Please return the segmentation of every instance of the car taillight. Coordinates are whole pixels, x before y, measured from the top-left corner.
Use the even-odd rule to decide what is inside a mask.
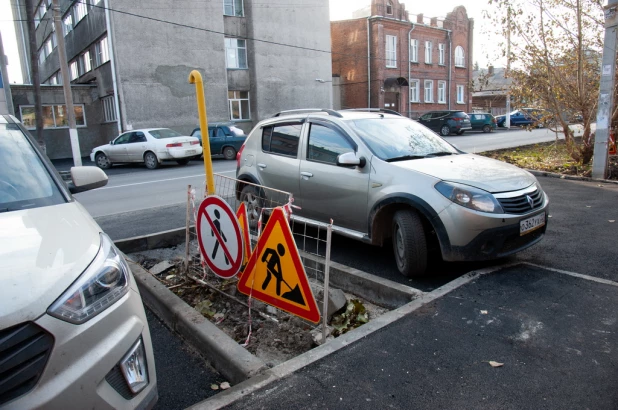
[[[182,147],[182,143],[171,143],[166,145],[167,148],[176,147]]]
[[[191,141],[191,145],[198,145],[199,143],[199,141]]]
[[[242,144],[244,145],[242,145],[237,153],[236,157],[237,165],[237,169],[241,168],[240,167],[240,162],[241,156],[245,146],[245,143]]]
[[[463,121],[464,119],[460,117],[453,117],[452,119],[456,121]]]

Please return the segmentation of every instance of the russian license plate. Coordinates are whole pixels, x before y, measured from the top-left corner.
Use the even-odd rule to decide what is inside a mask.
[[[185,151],[186,155],[196,154],[196,150],[187,150]]]
[[[520,236],[524,235],[533,231],[545,225],[545,212],[520,221]]]

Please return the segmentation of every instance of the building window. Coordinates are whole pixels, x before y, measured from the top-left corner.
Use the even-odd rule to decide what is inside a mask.
[[[430,41],[425,41],[425,63],[427,64],[431,64],[432,62],[432,42]]]
[[[393,13],[393,9],[391,1],[388,1],[386,7],[386,14],[388,15],[392,15]]]
[[[424,102],[429,103],[433,102],[433,80],[425,80],[424,85]]]
[[[413,62],[418,62],[418,40],[416,39],[411,39],[410,46],[410,61]]]
[[[396,48],[397,38],[396,36],[386,35],[386,67],[393,68],[397,68],[397,55]]]
[[[117,121],[114,95],[101,98],[104,114],[104,122],[113,122]]]
[[[43,1],[37,8],[35,12],[34,23],[35,21],[35,27],[38,27],[45,14],[47,11],[47,7],[45,1]]]
[[[462,104],[466,103],[465,102],[465,86],[463,85],[457,85],[457,103]]]
[[[40,50],[44,52],[45,57],[48,57],[51,53],[52,52],[54,47],[52,43],[52,36],[50,36],[45,42],[42,50]]]
[[[75,24],[79,23],[88,13],[88,7],[85,1],[79,1],[74,5],[75,15]]]
[[[455,50],[455,66],[460,67],[465,67],[465,56],[463,47],[459,46],[457,46]]]
[[[63,20],[63,33],[65,37],[69,32],[73,31],[73,18],[71,13],[69,12],[65,17]]]
[[[231,16],[244,17],[243,0],[224,0],[224,15]]]
[[[43,105],[43,128],[68,128],[68,119],[66,105]],[[36,129],[36,117],[34,105],[25,105],[20,107],[20,111],[22,122],[27,129]],[[74,109],[76,124],[79,127],[85,127],[86,125],[85,113],[83,104],[74,104]]]
[[[420,81],[418,80],[410,80],[410,102],[419,102],[420,86]]]
[[[247,67],[246,40],[244,40],[233,38],[225,38],[226,57],[227,69],[246,69]]]
[[[95,55],[96,53],[95,62],[97,67],[109,61],[108,42],[107,37],[105,37],[95,44]]]
[[[445,44],[440,43],[439,46],[439,65],[445,65]]]
[[[444,81],[438,81],[438,103],[446,103],[446,82]]]
[[[91,71],[91,64],[90,55],[89,51],[87,51],[79,56],[79,74],[80,76],[90,71]]]
[[[249,93],[246,91],[228,91],[228,95],[230,115],[230,120],[249,120],[250,118],[249,97]]]
[[[69,66],[70,72],[70,76],[71,80],[74,80],[78,78],[78,66],[77,61],[72,61]]]

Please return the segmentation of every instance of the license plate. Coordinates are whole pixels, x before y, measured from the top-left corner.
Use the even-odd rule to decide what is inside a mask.
[[[196,150],[186,150],[185,152],[187,155],[196,154]]]
[[[533,231],[545,225],[545,212],[520,221],[520,236],[524,235]]]

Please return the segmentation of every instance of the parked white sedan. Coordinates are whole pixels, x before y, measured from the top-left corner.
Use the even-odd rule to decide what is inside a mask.
[[[152,128],[150,129],[142,129],[125,132],[106,145],[99,146],[93,149],[89,157],[100,168],[107,169],[116,163],[143,162],[148,169],[156,169],[164,161],[175,161],[181,165],[186,165],[192,158],[203,154],[198,138],[189,136],[184,136],[173,130],[165,128]]]

